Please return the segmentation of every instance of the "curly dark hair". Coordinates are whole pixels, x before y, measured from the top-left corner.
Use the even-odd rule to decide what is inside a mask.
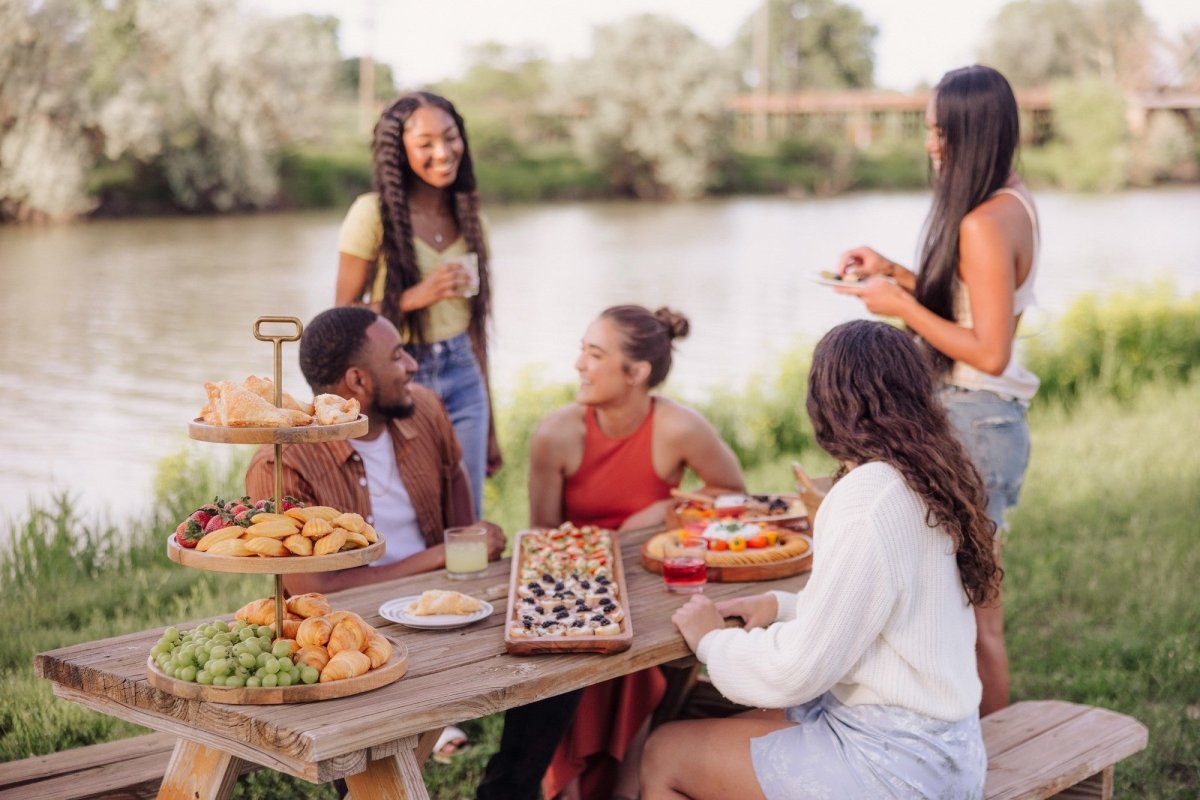
[[[418,345],[425,343],[425,321],[429,312],[424,308],[406,313],[400,312],[400,298],[403,291],[420,282],[422,278],[415,255],[408,189],[415,178],[403,142],[404,129],[413,113],[421,107],[437,108],[448,113],[457,126],[463,146],[463,152],[455,181],[448,189],[453,198],[452,209],[458,227],[470,250],[478,254],[479,291],[471,300],[470,336],[478,351],[485,350],[486,326],[491,309],[489,258],[479,216],[479,202],[470,147],[464,120],[449,100],[433,93],[417,91],[400,96],[384,110],[374,129],[373,158],[373,187],[378,194],[383,231],[382,249],[387,266],[381,313]],[[374,277],[369,275],[367,286],[373,283]]]
[[[859,320],[836,326],[823,337],[815,349],[809,379],[806,407],[814,428],[816,442],[840,462],[859,464],[880,460],[899,470],[909,487],[923,499],[927,508],[927,525],[944,530],[952,539],[963,586],[972,605],[984,605],[998,596],[1002,573],[994,552],[995,523],[986,515],[987,497],[982,479],[953,432],[944,409],[935,392],[935,374],[916,343],[905,332],[879,321]],[[836,477],[847,472],[843,465]]]
[[[301,370],[314,395],[333,391],[349,367],[353,366],[362,350],[367,337],[367,329],[380,317],[369,308],[358,306],[334,307],[318,314],[303,330],[299,348],[299,362]]]
[[[664,306],[652,312],[640,305],[618,305],[604,310],[600,316],[613,322],[621,333],[623,354],[629,361],[647,361],[652,368],[647,381],[649,389],[659,385],[668,375],[672,362],[673,340],[687,336],[690,330],[690,323],[684,315]]]

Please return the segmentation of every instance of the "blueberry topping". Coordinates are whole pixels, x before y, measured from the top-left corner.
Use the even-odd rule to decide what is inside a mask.
[[[547,620],[541,623],[541,628],[548,628],[554,625],[559,624],[554,620]]]
[[[596,614],[590,618],[590,621],[602,623],[606,621],[606,617],[602,614]]]
[[[575,628],[580,628],[584,627],[584,622],[580,620],[575,620],[570,627]]]
[[[557,619],[565,619],[570,617],[570,613],[564,609],[556,614],[555,617]]]

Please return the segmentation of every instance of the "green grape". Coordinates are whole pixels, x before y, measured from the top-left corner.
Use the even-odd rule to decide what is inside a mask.
[[[224,659],[214,659],[206,664],[206,668],[215,678],[228,676],[232,670],[228,661]]]
[[[264,637],[268,639],[272,638],[274,633],[272,627],[265,625],[256,626],[256,633],[258,637],[262,638]]]
[[[177,673],[177,666],[171,665],[164,670],[166,675],[171,678],[175,678]]]
[[[263,651],[262,650],[256,637],[252,637],[245,641],[242,646],[246,651],[256,656]]]
[[[229,627],[228,623],[223,620],[217,620],[214,625],[218,631],[223,633],[229,631]]]
[[[278,682],[278,677],[274,674],[267,674],[261,678],[261,686],[267,688],[275,688]]]
[[[290,656],[291,652],[291,646],[287,641],[281,640],[274,643],[271,650],[272,655],[278,658],[282,658]]]
[[[220,687],[225,686],[226,676],[213,676],[212,681],[212,685]]]
[[[280,670],[279,660],[272,656],[268,656],[265,664],[264,665],[269,674],[277,674]]]
[[[304,684],[310,685],[316,683],[319,679],[319,673],[313,666],[305,666],[300,672],[300,678]]]
[[[245,642],[252,638],[256,637],[255,631],[249,627],[243,627],[237,631],[237,635],[240,641]]]
[[[260,678],[255,675],[250,675],[245,680],[245,686],[248,688],[256,688],[260,687],[261,683]]]
[[[237,656],[239,666],[249,669],[257,666],[257,660],[255,656],[249,653],[244,652]]]
[[[210,652],[212,658],[217,659],[225,659],[228,655],[228,648],[222,645],[217,645],[212,648]]]
[[[235,675],[231,675],[225,679],[225,686],[229,688],[240,688],[244,686],[246,680],[243,676]]]
[[[163,634],[163,638],[172,641],[177,641],[180,637],[180,632],[175,626],[171,626],[166,628]]]
[[[172,666],[177,668],[185,666],[191,663],[191,654],[185,651],[176,651],[172,656]]]
[[[295,684],[299,683],[301,679],[301,670],[300,666],[296,664],[292,664],[289,670],[292,679],[292,683]]]
[[[196,682],[202,685],[211,685],[213,682],[213,677],[207,670],[201,670],[196,673]]]
[[[259,667],[265,667],[267,660],[271,657],[269,653],[260,652],[256,657],[256,662]]]
[[[170,648],[169,644],[164,644],[161,640],[151,648],[150,655],[156,658],[164,652],[168,652]]]
[[[273,638],[271,635],[261,636],[258,637],[259,648],[268,653],[272,647]]]
[[[180,680],[188,682],[195,682],[197,675],[197,671],[195,667],[190,664],[179,669],[176,677]]]
[[[277,679],[277,686],[284,687],[290,686],[293,682],[290,673],[280,671],[276,677]]]

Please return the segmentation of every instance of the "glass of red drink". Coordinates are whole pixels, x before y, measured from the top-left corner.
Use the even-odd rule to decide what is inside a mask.
[[[678,538],[672,538],[666,544],[662,568],[665,585],[671,592],[690,593],[702,592],[707,579],[706,555],[708,543],[702,537],[686,535]]]

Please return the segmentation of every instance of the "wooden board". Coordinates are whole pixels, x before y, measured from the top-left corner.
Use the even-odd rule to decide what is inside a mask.
[[[781,560],[745,565],[707,565],[707,580],[711,582],[746,582],[772,580],[796,575],[812,569],[812,540],[806,535],[793,532],[784,533],[784,538],[800,537],[807,541],[808,548],[803,555]],[[657,574],[662,574],[662,559],[656,553],[653,544],[656,540],[673,534],[670,531],[658,534],[645,542],[641,549],[642,562],[646,569]]]
[[[508,653],[519,655],[566,653],[589,653],[610,654],[626,650],[631,646],[633,633],[631,616],[632,612],[619,543],[615,533],[611,532],[613,547],[613,579],[619,588],[618,601],[625,615],[620,624],[622,631],[618,634],[605,636],[567,637],[510,638],[509,625],[515,618],[515,607],[518,600],[517,588],[521,569],[519,558],[522,551],[522,540],[530,531],[523,531],[518,533],[514,541],[504,632],[505,648]]]
[[[167,540],[167,555],[170,560],[182,565],[203,570],[233,573],[272,574],[287,574],[334,571],[361,566],[377,560],[384,554],[384,541],[381,537],[377,542],[364,548],[357,548],[320,556],[299,556],[293,555],[277,557],[248,556],[244,557],[213,554],[179,546],[172,532]]]
[[[147,682],[156,688],[173,695],[187,699],[238,705],[269,705],[318,701],[350,696],[375,689],[393,683],[401,678],[408,671],[408,651],[405,645],[392,637],[381,634],[392,644],[392,655],[385,664],[358,677],[308,685],[266,688],[226,688],[181,681],[170,677],[160,670],[152,657],[147,658]]]
[[[218,443],[249,444],[287,444],[325,442],[360,437],[368,432],[368,419],[361,413],[356,421],[332,425],[319,425],[314,423],[310,425],[276,428],[213,426],[196,418],[189,423],[189,436],[195,440]]]

